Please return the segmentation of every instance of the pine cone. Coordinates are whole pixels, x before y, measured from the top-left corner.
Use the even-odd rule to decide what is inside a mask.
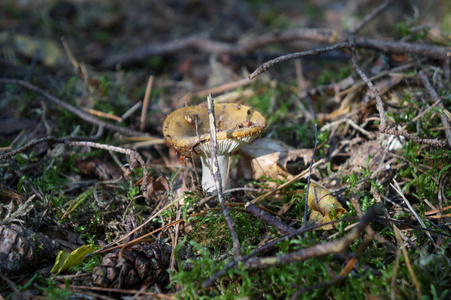
[[[48,256],[56,250],[56,244],[44,235],[35,233],[16,224],[9,225],[0,225],[0,272],[7,274],[17,274],[31,271],[36,267],[43,255]]]
[[[166,269],[168,268],[169,262],[168,257],[161,246],[156,243],[150,244],[134,245],[128,250],[122,252],[122,257],[119,257],[119,250],[109,253],[103,258],[103,262],[93,270],[92,281],[95,286],[128,289],[133,288],[139,288],[152,285],[156,283],[160,283],[168,278]]]

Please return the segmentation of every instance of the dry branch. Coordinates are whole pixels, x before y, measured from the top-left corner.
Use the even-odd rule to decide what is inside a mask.
[[[264,72],[278,63],[289,60],[302,57],[309,56],[317,56],[330,51],[346,48],[349,48],[349,42],[344,42],[328,47],[322,48],[305,51],[299,52],[294,53],[278,57],[267,62],[258,67],[254,72],[249,75],[249,79],[252,79]]]
[[[439,105],[440,109],[445,110],[445,107],[444,107],[440,97],[432,86],[423,70],[420,70],[419,75],[423,85],[425,86],[427,92],[434,102],[438,102],[438,107]],[[449,147],[451,150],[451,131],[447,116],[443,113],[439,116],[441,116],[441,120],[446,134]]]
[[[446,142],[441,140],[435,139],[422,139],[415,135],[402,131],[392,129],[388,128],[387,123],[386,117],[385,110],[383,106],[383,102],[378,90],[376,88],[371,81],[366,75],[360,68],[357,61],[355,47],[351,47],[351,60],[354,68],[363,81],[364,81],[373,93],[373,94],[376,99],[376,107],[379,113],[380,119],[379,132],[397,136],[403,136],[417,143],[422,144],[426,144],[435,147],[442,148],[446,146]]]
[[[223,54],[245,56],[255,50],[272,44],[279,43],[293,42],[299,40],[306,40],[314,42],[319,42],[333,45],[338,43],[347,42],[353,35],[344,31],[338,31],[327,29],[319,29],[299,28],[301,29],[280,30],[261,35],[248,42],[235,44],[212,40],[201,36],[193,36],[159,44],[152,43],[131,51],[120,54],[114,54],[103,59],[97,67],[101,69],[110,69],[119,66],[124,66],[142,62],[153,56],[168,55],[185,52],[189,49],[200,52],[215,54]],[[390,41],[361,37],[355,37],[355,43],[358,48],[374,49],[388,53],[403,54],[410,54],[437,59],[444,60],[451,55],[451,48],[418,43],[414,43]]]
[[[144,193],[142,194],[146,195],[147,184],[148,180],[148,172],[144,161],[140,155],[136,150],[127,148],[120,147],[104,144],[97,143],[89,141],[77,141],[70,137],[57,138],[52,136],[42,138],[31,142],[15,150],[6,153],[0,154],[0,160],[10,159],[10,158],[19,153],[21,153],[39,144],[46,143],[54,144],[61,143],[71,147],[81,146],[90,147],[111,151],[118,152],[127,155],[130,159],[130,168],[132,169],[138,166],[142,167],[143,173],[143,183],[141,189]]]
[[[388,5],[393,0],[386,0],[373,10],[360,21],[362,22],[359,23],[350,30],[351,35],[352,34],[356,34],[367,24],[382,12]]]
[[[295,229],[289,226],[282,222],[275,216],[269,213],[255,205],[249,202],[245,205],[246,212],[247,211],[253,216],[263,221],[264,223],[273,227],[285,235],[290,235],[295,233],[296,231]]]
[[[364,229],[380,212],[381,208],[377,206],[372,206],[362,218],[356,227],[350,232],[342,238],[338,240],[316,245],[309,248],[302,249],[292,252],[273,257],[253,257],[243,264],[246,269],[258,269],[281,265],[293,262],[299,262],[314,257],[318,257],[326,255],[339,253],[345,251],[359,236]]]
[[[225,275],[229,270],[236,267],[240,263],[244,263],[256,255],[264,252],[274,247],[281,242],[294,237],[305,233],[306,232],[318,229],[326,225],[332,225],[339,222],[355,220],[359,219],[355,217],[343,218],[345,219],[336,220],[320,224],[312,225],[305,228],[298,229],[294,233],[272,241],[259,248],[253,252],[245,256],[239,260],[231,262],[221,270],[214,274],[208,279],[202,283],[202,287],[206,288],[212,284],[215,280],[221,276]]]
[[[30,83],[26,81],[13,79],[0,78],[0,84],[13,84],[22,86],[35,93],[41,96],[46,100],[60,107],[61,107],[74,114],[81,119],[89,123],[99,127],[102,127],[111,131],[120,133],[125,135],[136,136],[145,136],[145,133],[118,126],[103,121],[99,119],[85,113],[85,112],[66,103],[56,97],[51,95],[47,92]]]
[[[388,128],[383,102],[379,92],[372,82],[358,65],[356,53],[356,44],[357,46],[356,38],[351,37],[349,41],[337,44],[334,46],[308,51],[300,52],[278,57],[263,64],[252,73],[249,77],[254,78],[276,64],[288,60],[305,56],[318,55],[334,50],[344,48],[348,48],[351,52],[351,61],[354,68],[357,73],[370,89],[376,99],[376,107],[379,113],[380,119],[379,132],[399,136],[403,136],[417,143],[426,144],[434,147],[441,148],[446,147],[447,143],[444,141],[436,139],[422,139],[417,136],[401,130],[396,130]],[[450,146],[451,148],[451,141]]]

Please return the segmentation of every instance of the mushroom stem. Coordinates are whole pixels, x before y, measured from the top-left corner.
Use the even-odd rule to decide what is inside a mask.
[[[202,187],[204,191],[208,192],[212,192],[216,191],[215,180],[211,170],[211,158],[204,154],[201,154],[200,158],[202,165]],[[221,182],[223,189],[227,188],[228,178],[229,172],[230,156],[228,152],[224,155],[217,155],[218,164],[221,177]]]

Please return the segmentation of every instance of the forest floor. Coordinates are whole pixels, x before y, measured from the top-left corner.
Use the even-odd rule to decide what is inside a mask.
[[[451,66],[451,4],[446,1],[274,1],[211,1],[207,0],[167,1],[5,0],[0,3],[0,284],[0,299],[206,299],[210,298],[239,299],[449,299],[451,295]],[[232,151],[226,185],[222,184],[215,172],[202,175],[200,143],[209,143],[216,126],[218,139],[258,130],[260,137],[238,150]],[[174,134],[162,133],[169,125],[164,123],[170,113],[187,106],[195,106],[173,126],[194,132],[188,147],[173,146]],[[228,115],[222,113],[229,102],[232,108],[258,117],[232,117],[231,128],[222,131]],[[203,175],[214,177],[214,192],[204,191],[201,181]],[[212,143],[212,161],[218,160],[222,148]],[[206,109],[207,98],[215,102],[215,112]],[[209,117],[216,117],[217,122],[209,125]]]

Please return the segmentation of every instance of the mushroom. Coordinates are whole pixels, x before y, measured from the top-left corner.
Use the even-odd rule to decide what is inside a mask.
[[[168,115],[163,125],[163,132],[165,140],[173,146],[182,157],[191,157],[191,153],[199,155],[202,165],[202,186],[205,192],[212,192],[216,190],[214,178],[211,172],[210,138],[209,119],[207,108],[201,105],[196,106],[191,106],[178,109]],[[244,105],[229,103],[223,104],[216,104],[214,108],[216,120],[217,136],[217,156],[219,168],[222,180],[222,186],[226,187],[228,176],[230,157],[231,152],[238,150],[252,141],[266,128],[266,120],[261,114],[250,107]]]

